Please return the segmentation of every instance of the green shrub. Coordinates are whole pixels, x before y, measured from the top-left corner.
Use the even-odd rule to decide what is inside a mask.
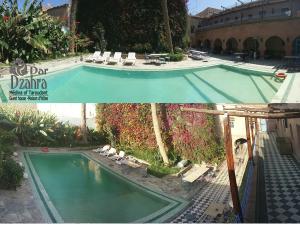
[[[13,153],[13,146],[5,145],[0,143],[0,160],[4,160],[10,157]]]
[[[172,54],[169,54],[170,60],[170,61],[179,62],[177,61],[182,61],[184,58],[184,54],[182,53],[176,53]]]
[[[13,145],[14,141],[15,141],[16,137],[12,132],[8,131],[6,131],[0,128],[0,144],[7,145]]]
[[[137,53],[141,53],[150,52],[152,51],[152,47],[150,43],[141,44],[137,43],[139,44],[134,44],[132,48],[133,51]]]
[[[3,189],[15,189],[22,184],[21,183],[23,177],[24,169],[16,162],[13,159],[9,158],[9,159],[2,161],[0,165],[0,188]]]
[[[58,121],[56,117],[52,115],[34,110],[26,109],[18,110],[14,107],[6,106],[4,107],[0,107],[0,114],[5,115],[15,126],[12,131],[16,136],[20,144],[26,146],[46,146],[50,147],[77,146],[83,146],[82,142],[79,137],[78,132],[79,128],[75,126],[71,126],[70,124]],[[100,133],[96,133],[92,130],[89,130],[88,135],[88,139],[91,143],[96,144],[102,144],[106,142],[106,136],[102,135],[96,136]],[[12,141],[14,137],[5,135],[6,141]]]
[[[183,53],[183,50],[180,48],[179,47],[175,47],[174,49],[174,53],[177,54]]]
[[[178,156],[173,153],[169,152],[168,157],[169,155],[170,166],[164,166],[162,158],[158,150],[148,149],[143,148],[139,149],[120,145],[118,148],[121,149],[126,152],[127,155],[132,155],[147,162],[151,164],[148,168],[148,173],[152,175],[160,178],[167,175],[172,174],[179,172],[179,168],[173,167],[177,162]]]

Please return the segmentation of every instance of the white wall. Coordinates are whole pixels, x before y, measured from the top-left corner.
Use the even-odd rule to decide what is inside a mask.
[[[76,125],[80,125],[81,119],[80,121],[81,115],[81,104],[79,103],[38,103],[37,105],[37,109],[43,112],[45,112],[56,115],[59,120],[63,122],[70,122],[70,124]],[[95,117],[96,113],[95,108],[96,104],[86,104],[86,106],[87,126],[91,128],[95,128]]]
[[[233,125],[232,129],[231,127],[232,140],[233,142],[237,139],[241,138],[245,138],[246,140],[246,133],[245,122],[245,118],[241,117],[231,117],[231,121]],[[216,107],[217,110],[223,110],[223,104],[217,104]],[[223,121],[225,117],[223,116],[219,116],[222,128],[222,132],[223,130]]]

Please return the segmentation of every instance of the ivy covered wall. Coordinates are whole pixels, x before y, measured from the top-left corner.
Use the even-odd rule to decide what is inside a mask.
[[[97,35],[94,34],[98,27],[103,27],[105,39],[107,42],[107,49],[114,51],[128,51],[133,50],[141,53],[155,51],[162,51],[166,49],[166,39],[164,33],[163,18],[161,6],[161,0],[97,0],[81,1],[79,0],[77,16],[78,23],[78,32],[82,32],[88,36],[93,40],[97,39]],[[170,20],[170,24],[174,46],[184,48],[187,44],[186,30],[187,28],[187,4],[186,0],[170,0],[168,3],[168,7]]]
[[[165,104],[165,107],[159,107],[159,113],[161,127],[164,141],[170,151],[184,159],[189,159],[195,162],[205,161],[208,162],[218,162],[223,159],[224,154],[222,141],[217,137],[215,127],[215,118],[202,113],[182,112],[179,104]],[[150,104],[98,104],[96,108],[96,121],[99,130],[109,131],[113,133],[116,144],[146,151],[157,151],[157,147],[153,129]],[[207,105],[193,104],[183,105],[185,106],[198,108],[211,107]]]

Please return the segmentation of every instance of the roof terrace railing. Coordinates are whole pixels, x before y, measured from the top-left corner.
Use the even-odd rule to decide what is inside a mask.
[[[287,19],[293,17],[290,15],[279,13],[275,14],[265,15],[264,16],[258,15],[250,17],[242,17],[244,18],[239,17],[238,19],[232,19],[228,21],[226,21],[210,24],[205,24],[203,22],[199,24],[196,30],[196,32],[212,29],[224,27],[233,25],[237,25],[251,23],[255,23],[263,21],[267,21],[283,19]],[[214,22],[213,19],[210,21]]]

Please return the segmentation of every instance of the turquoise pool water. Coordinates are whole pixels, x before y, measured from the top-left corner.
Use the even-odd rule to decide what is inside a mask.
[[[53,222],[84,223],[121,223],[138,221],[143,222],[161,222],[168,218],[167,214],[171,215],[182,202],[170,198],[149,190],[133,183],[128,180],[117,175],[106,169],[98,163],[81,154],[73,154],[51,153],[47,154],[39,153],[25,153],[25,158],[30,168],[31,173],[46,207]]]
[[[83,66],[55,73],[45,78],[48,84],[48,94],[49,98],[48,102],[63,102],[67,103],[71,102],[128,103],[147,103],[151,102],[166,103],[266,103],[270,102],[272,98],[280,87],[281,83],[274,80],[272,74],[241,69],[234,67],[221,65],[205,68],[201,68],[167,71],[136,71],[108,69]],[[2,89],[9,90],[10,83],[2,84]]]

